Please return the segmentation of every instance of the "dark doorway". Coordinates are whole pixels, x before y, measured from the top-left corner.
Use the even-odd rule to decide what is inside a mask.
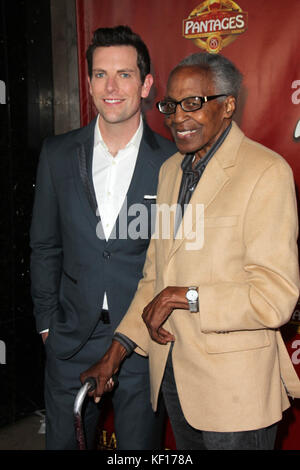
[[[44,355],[42,343],[35,329],[30,292],[29,257],[29,231],[38,157],[43,139],[48,135],[53,134],[53,93],[50,0],[36,1],[0,0],[0,83],[5,85],[5,98],[0,105],[0,172],[2,196],[0,200],[1,212],[0,246],[2,251],[0,259],[0,341],[5,347],[6,355],[0,366],[0,426],[11,423],[35,410],[43,409],[43,379]]]

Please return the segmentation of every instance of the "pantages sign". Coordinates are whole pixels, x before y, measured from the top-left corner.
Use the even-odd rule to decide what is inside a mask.
[[[190,14],[188,18],[183,20],[183,36],[187,39],[191,39],[199,47],[211,53],[218,53],[221,49],[234,41],[238,36],[246,31],[248,22],[248,14],[241,9],[236,2],[229,0],[205,0],[195,8]]]

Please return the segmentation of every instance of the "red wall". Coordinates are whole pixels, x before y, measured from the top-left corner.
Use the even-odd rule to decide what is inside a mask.
[[[300,118],[300,56],[299,52],[300,34],[299,22],[300,14],[300,0],[290,0],[284,3],[280,0],[270,0],[266,3],[259,0],[237,0],[237,4],[248,16],[247,30],[238,36],[235,41],[221,50],[222,54],[234,62],[244,75],[244,83],[236,119],[243,130],[247,135],[281,154],[293,168],[297,190],[300,184],[300,141],[293,138],[297,122]],[[85,52],[95,28],[127,24],[144,39],[149,49],[152,60],[155,85],[152,98],[154,102],[164,96],[165,86],[169,72],[182,58],[191,53],[200,51],[193,41],[182,37],[182,22],[203,1],[195,0],[77,0],[77,13],[80,75],[81,121],[85,126],[95,114],[88,91]],[[280,430],[277,447],[281,449],[300,449],[300,400],[296,400],[285,414]],[[295,367],[300,377],[300,352],[299,307],[294,316],[295,324],[291,323],[284,330],[286,342]],[[148,102],[147,121],[154,130],[168,137],[169,135],[163,124],[162,116]],[[171,431],[168,424],[166,439],[166,447],[173,448],[174,444]],[[108,433],[113,431],[111,416],[107,422]]]

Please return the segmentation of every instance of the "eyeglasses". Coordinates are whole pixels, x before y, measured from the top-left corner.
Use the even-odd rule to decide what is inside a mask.
[[[218,94],[220,95],[203,96],[205,97],[199,96],[189,97],[185,98],[180,101],[168,100],[163,100],[156,103],[158,110],[162,113],[168,115],[172,114],[176,112],[177,105],[180,105],[183,111],[187,112],[191,112],[196,111],[202,108],[203,104],[214,99],[221,97],[229,96],[225,94]]]

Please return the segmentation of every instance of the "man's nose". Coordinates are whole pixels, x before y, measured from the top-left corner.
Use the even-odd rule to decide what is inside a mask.
[[[188,113],[182,109],[181,105],[178,102],[175,111],[176,112],[172,114],[173,120],[175,123],[184,121],[185,120],[188,118]]]
[[[117,80],[113,77],[108,77],[106,81],[106,88],[108,92],[111,92],[117,90],[118,88]]]

